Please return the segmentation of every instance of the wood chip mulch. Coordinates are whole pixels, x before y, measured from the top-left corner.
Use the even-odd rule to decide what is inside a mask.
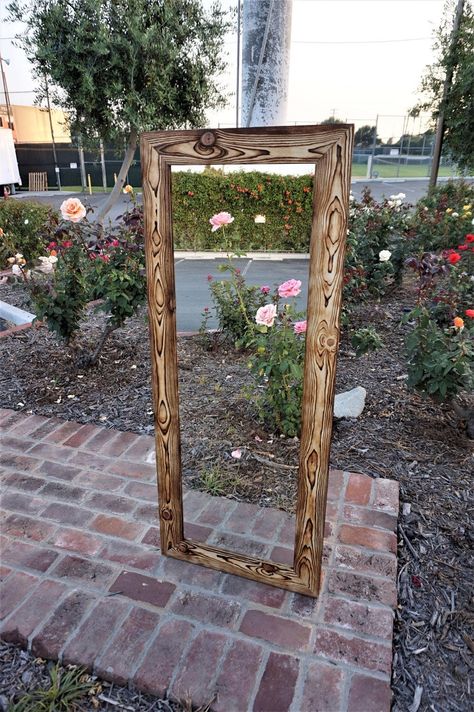
[[[447,406],[439,406],[407,389],[403,345],[404,326],[400,326],[401,316],[413,304],[410,288],[406,286],[379,303],[361,306],[353,317],[351,327],[375,325],[385,343],[380,350],[357,360],[345,333],[339,355],[336,393],[359,385],[367,389],[367,402],[362,416],[356,420],[336,420],[331,454],[333,467],[399,480],[400,490],[398,605],[395,627],[393,690],[395,712],[455,711],[472,709],[474,633],[472,488],[473,446],[462,424]],[[199,337],[179,339],[180,408],[184,479],[188,485],[241,500],[294,510],[299,441],[276,436],[258,422],[256,411],[245,392],[251,382],[245,356],[237,356],[229,349],[205,350]],[[86,371],[75,366],[76,353],[60,346],[45,328],[34,329],[0,340],[0,406],[145,434],[153,431],[148,337],[144,310],[127,327],[114,333],[105,347],[98,366]],[[79,341],[93,346],[104,318],[92,313]],[[230,453],[240,448],[242,457],[236,460]]]

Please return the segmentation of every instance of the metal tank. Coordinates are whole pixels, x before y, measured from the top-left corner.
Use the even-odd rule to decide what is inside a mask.
[[[242,87],[241,126],[262,126],[281,125],[286,123],[288,93],[289,59],[291,32],[292,0],[243,0],[242,13]]]

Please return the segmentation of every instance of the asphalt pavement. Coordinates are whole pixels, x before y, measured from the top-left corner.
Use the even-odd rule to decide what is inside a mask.
[[[202,320],[202,312],[205,307],[212,308],[212,301],[209,286],[209,275],[214,280],[224,279],[226,274],[219,271],[219,266],[224,263],[226,259],[186,259],[178,255],[175,261],[177,317],[177,327],[179,331],[193,331],[198,330]],[[272,289],[288,279],[297,279],[302,282],[301,293],[297,299],[297,306],[302,310],[306,310],[309,260],[304,258],[261,259],[243,258],[233,260],[233,265],[239,268],[248,285],[268,286]],[[218,325],[216,319],[212,318],[208,323],[208,328],[214,328]]]

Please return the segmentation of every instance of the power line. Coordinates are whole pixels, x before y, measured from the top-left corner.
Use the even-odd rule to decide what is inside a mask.
[[[418,37],[416,38],[386,39],[380,40],[365,40],[323,41],[315,41],[293,40],[291,44],[319,44],[323,45],[336,44],[374,44],[397,43],[409,42],[424,41],[432,39],[431,37]]]

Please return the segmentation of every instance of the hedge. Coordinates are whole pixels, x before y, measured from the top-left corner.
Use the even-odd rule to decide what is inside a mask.
[[[172,180],[173,223],[175,247],[179,249],[212,250],[220,247],[221,235],[211,232],[209,219],[213,214],[223,211],[230,212],[236,219],[227,233],[232,237],[232,249],[260,250],[308,251],[311,228],[312,206],[312,175],[288,176],[256,172],[236,172],[228,173],[207,167],[202,173],[184,172],[173,173]],[[256,214],[264,215],[267,221],[263,224],[255,224]]]

